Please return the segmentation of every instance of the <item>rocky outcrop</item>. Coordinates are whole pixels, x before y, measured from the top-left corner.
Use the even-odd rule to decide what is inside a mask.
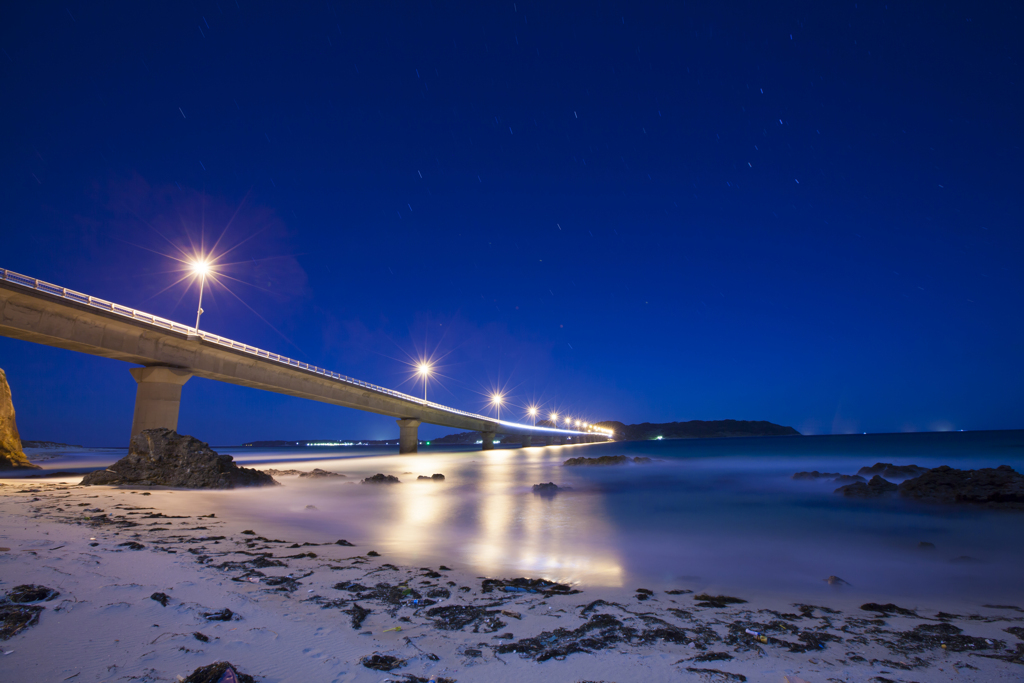
[[[961,503],[1008,509],[1024,509],[1024,476],[1004,464],[997,468],[985,468],[974,470],[960,470],[945,466],[932,469],[917,477],[903,482],[899,487],[899,496],[921,502],[945,504]]]
[[[874,498],[897,492],[897,485],[888,481],[876,474],[868,483],[858,482],[841,487],[835,490],[835,493],[849,497],[866,498]]]
[[[922,467],[914,465],[908,465],[898,466],[891,463],[878,463],[869,467],[862,467],[857,473],[858,475],[869,476],[878,475],[887,479],[904,479],[919,476],[929,471],[929,468]]]
[[[215,453],[208,444],[166,428],[144,430],[130,441],[129,454],[105,470],[88,473],[83,479],[82,485],[154,485],[187,488],[229,489],[238,487],[273,485],[277,483],[269,474],[252,469],[237,466],[230,455]]]
[[[12,395],[4,371],[0,368],[0,470],[23,469],[42,469],[37,465],[30,463],[24,453],[22,444],[16,424]]]
[[[392,475],[387,475],[380,473],[374,475],[363,480],[361,483],[366,484],[394,484],[401,483],[399,479]]]
[[[601,466],[618,465],[630,463],[642,464],[653,462],[650,458],[640,456],[632,458],[624,455],[616,456],[603,456],[596,458],[578,457],[569,459],[564,462],[562,466]]]
[[[417,480],[438,481],[444,481],[446,477],[442,474],[436,473],[429,477],[424,475],[417,476]]]

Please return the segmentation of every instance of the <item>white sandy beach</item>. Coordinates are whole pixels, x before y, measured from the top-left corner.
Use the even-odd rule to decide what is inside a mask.
[[[916,616],[862,610],[863,597],[836,590],[827,602],[813,596],[759,596],[756,588],[734,595],[748,602],[701,608],[693,593],[667,594],[668,587],[650,586],[651,598],[640,600],[634,586],[571,586],[581,592],[567,595],[482,590],[483,579],[459,567],[396,567],[353,537],[351,548],[323,539],[265,538],[244,519],[222,513],[203,519],[205,492],[78,487],[75,480],[5,480],[0,490],[0,591],[22,584],[39,584],[58,590],[61,596],[44,603],[38,622],[0,643],[0,680],[51,681],[177,680],[203,665],[224,659],[261,681],[375,681],[391,680],[524,681],[783,681],[788,674],[809,681],[1019,681],[1024,675],[1021,639],[1024,611],[1018,606],[985,607],[951,599],[943,604],[898,604]],[[405,661],[390,672],[367,669],[360,660],[376,653]],[[415,597],[436,589],[447,589],[451,597],[412,605]],[[443,617],[455,614],[469,621],[462,629],[443,629]],[[229,608],[233,620],[212,622],[202,615]],[[371,612],[354,628],[353,603]],[[746,629],[762,631],[769,642],[758,642]],[[166,607],[150,597],[156,592],[168,595]]]

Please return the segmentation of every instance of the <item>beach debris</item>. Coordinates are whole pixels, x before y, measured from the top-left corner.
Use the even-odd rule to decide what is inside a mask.
[[[447,588],[441,587],[432,588],[426,592],[426,597],[436,599],[446,599],[450,598],[451,594]]]
[[[351,616],[351,624],[353,629],[357,629],[361,628],[363,621],[371,614],[371,610],[362,607],[356,603],[353,603],[351,608],[343,611]]]
[[[397,477],[392,475],[387,475],[380,473],[378,473],[361,481],[364,484],[394,484],[401,483]]]
[[[150,597],[150,599],[159,602],[162,606],[166,607],[170,598],[165,593],[159,592],[154,592]]]
[[[832,575],[827,578],[823,580],[830,585],[840,586],[843,585],[850,585],[846,580],[834,575]]]
[[[35,605],[0,604],[0,640],[7,640],[13,637],[25,629],[37,624],[39,620],[39,614],[43,611],[43,607]]]
[[[558,628],[552,631],[545,631],[537,636],[499,645],[496,649],[497,654],[515,653],[525,658],[532,658],[539,663],[553,658],[560,660],[573,653],[582,653],[609,648],[623,642],[628,642],[636,633],[635,629],[624,626],[621,621],[611,615],[599,614],[593,616],[590,620],[573,630]]]
[[[712,651],[699,654],[688,661],[701,662],[726,661],[734,658],[728,652],[716,652]]]
[[[57,591],[42,585],[30,584],[23,584],[15,587],[6,593],[6,598],[9,602],[22,604],[47,601],[51,601],[61,594]]]
[[[384,633],[393,632],[401,632],[402,628],[400,626],[396,626],[394,627],[388,628],[383,630],[382,632]]]
[[[922,652],[928,649],[942,649],[958,652],[994,649],[1002,650],[1006,647],[1003,641],[993,641],[985,638],[963,635],[962,629],[948,622],[920,624],[910,631],[897,632],[895,641],[880,641],[894,653],[907,654]]]
[[[426,613],[427,617],[433,619],[435,627],[442,630],[460,630],[472,624],[474,632],[494,633],[508,625],[498,617],[499,611],[489,610],[485,607],[458,605],[444,605],[429,609]]]
[[[405,665],[407,661],[391,655],[384,655],[375,653],[364,657],[359,661],[364,667],[381,671],[391,671]]]
[[[224,608],[224,609],[214,612],[203,613],[203,617],[210,621],[230,621],[237,616],[228,608]]]
[[[745,633],[752,636],[757,640],[762,643],[767,643],[769,639],[765,635],[758,631],[753,630],[748,628],[749,629],[744,629]]]
[[[501,610],[500,613],[504,616],[518,620],[522,619],[521,613],[509,610]]]
[[[126,547],[130,550],[136,551],[144,548],[144,545],[135,541],[129,541],[122,543],[116,545],[119,547]]]
[[[724,608],[731,604],[742,604],[748,602],[742,599],[728,596],[714,596],[704,593],[692,597],[697,601],[697,607]]]
[[[893,493],[897,491],[897,485],[884,479],[880,475],[875,475],[868,483],[858,482],[837,488],[834,493],[843,495],[847,497],[868,498],[872,498],[884,496]]]
[[[424,475],[417,476],[417,480],[440,481],[445,481],[445,475],[436,473],[429,477]]]
[[[486,579],[482,581],[481,589],[483,593],[490,593],[496,589],[508,593],[538,593],[548,597],[555,595],[570,595],[582,592],[568,585],[557,583],[543,579],[514,578],[512,579]]]
[[[176,431],[164,428],[145,430],[132,438],[127,455],[106,469],[88,473],[83,479],[80,485],[157,485],[187,488],[229,489],[241,486],[277,485],[272,476],[258,470],[239,467],[230,455],[216,453],[207,444],[187,435],[180,435]]]
[[[209,642],[210,640],[209,636],[197,631],[192,634],[195,639],[201,642]]]
[[[241,672],[229,662],[221,661],[196,669],[181,683],[255,683],[255,679],[251,676]]]
[[[900,607],[892,603],[881,604],[877,603],[866,603],[860,607],[860,610],[877,612],[885,616],[897,615],[917,617],[916,611]]]
[[[619,455],[615,456],[603,456],[595,458],[579,457],[569,459],[564,462],[562,466],[604,466],[628,464],[629,463],[643,464],[652,462],[651,458],[640,456],[631,458],[625,455]]]
[[[716,669],[692,667],[687,667],[687,671],[691,673],[700,674],[703,680],[712,681],[732,681],[738,683],[744,683],[747,679],[744,675],[727,672]]]

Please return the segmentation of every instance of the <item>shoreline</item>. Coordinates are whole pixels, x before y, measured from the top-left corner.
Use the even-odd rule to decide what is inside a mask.
[[[111,680],[128,676],[145,680],[175,680],[199,667],[222,659],[265,681],[306,680],[369,681],[430,680],[431,675],[460,681],[565,680],[782,680],[784,674],[809,680],[1018,680],[1024,672],[1024,610],[1020,606],[982,607],[953,598],[923,607],[920,601],[897,602],[883,612],[860,610],[861,598],[762,595],[753,590],[701,600],[699,587],[497,584],[460,567],[410,567],[391,564],[358,539],[346,539],[356,545],[314,544],[308,538],[274,538],[219,510],[214,518],[176,511],[173,490],[76,487],[77,481],[0,480],[0,590],[35,582],[61,591],[61,597],[42,605],[39,623],[0,643],[0,678]],[[388,673],[361,666],[360,659],[377,654],[395,657],[406,663]],[[239,619],[209,622],[202,614],[229,608]],[[149,596],[161,592],[169,597],[166,608]],[[745,632],[764,633],[766,644]]]

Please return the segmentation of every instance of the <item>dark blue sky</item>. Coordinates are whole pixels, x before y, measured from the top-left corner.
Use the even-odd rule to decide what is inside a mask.
[[[190,3],[24,3],[0,9],[0,266],[191,324],[198,292],[175,283],[177,247],[220,239],[226,282],[206,299],[202,328],[367,380],[417,393],[405,363],[427,348],[444,359],[431,399],[482,412],[489,388],[503,385],[518,405],[530,399],[592,418],[629,422],[727,418],[772,420],[811,433],[1024,427],[1024,288],[1022,284],[1022,12],[1019,3],[793,3],[481,2],[273,3],[222,0]],[[125,364],[0,338],[0,364],[9,374],[23,437],[120,446],[129,432],[135,386]],[[255,439],[396,436],[392,419],[196,379],[185,386],[179,430],[219,444]]]

